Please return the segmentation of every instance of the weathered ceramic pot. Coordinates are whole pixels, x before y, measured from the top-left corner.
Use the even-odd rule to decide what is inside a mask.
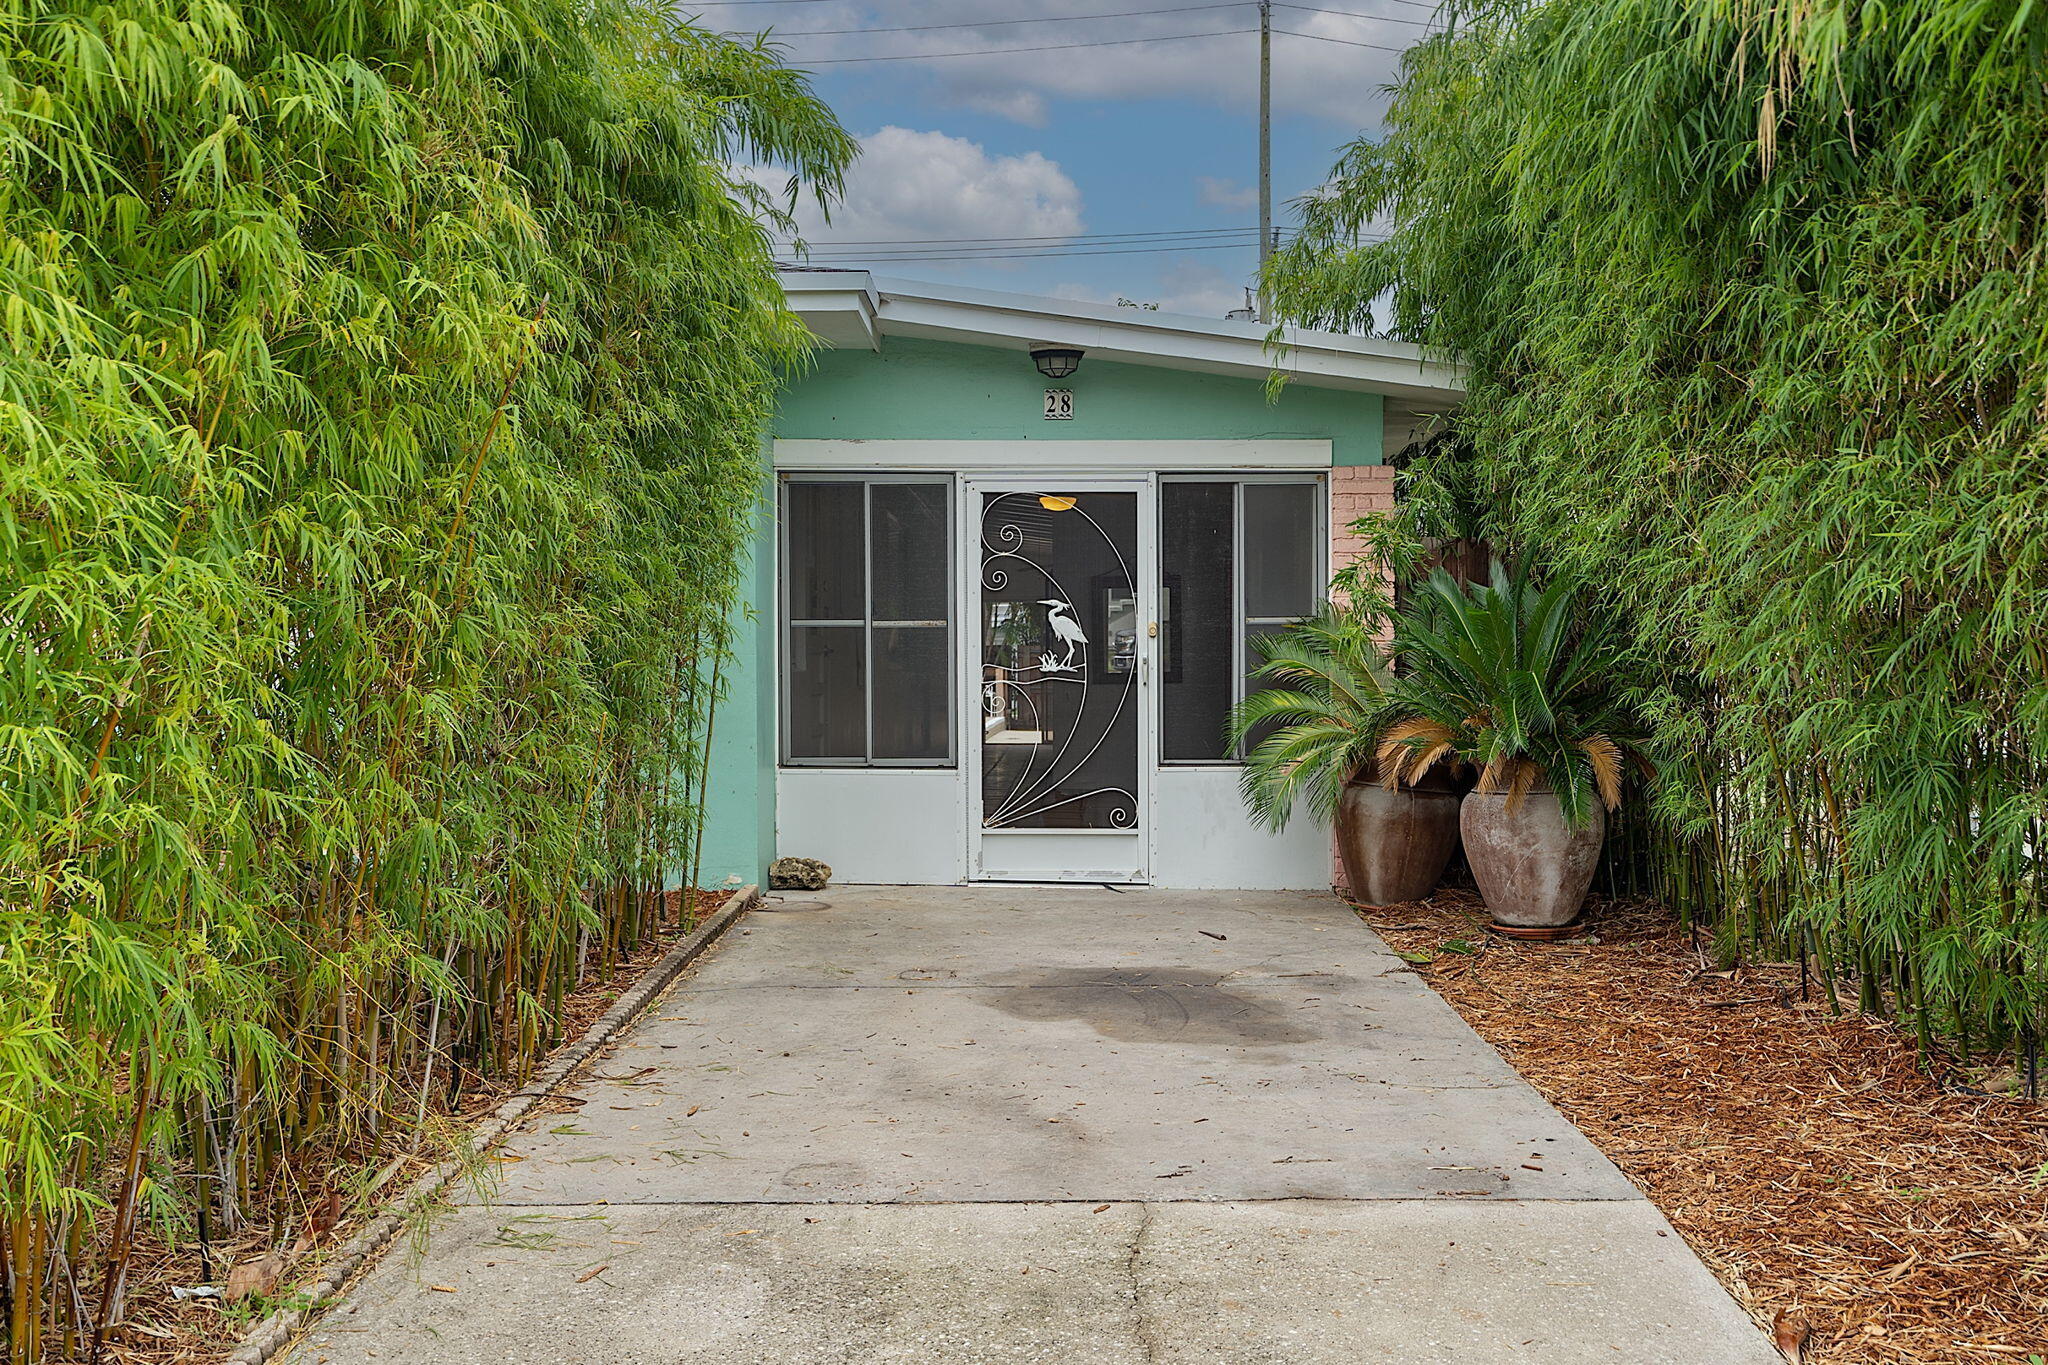
[[[1487,907],[1497,922],[1510,926],[1551,927],[1569,924],[1579,913],[1596,870],[1605,832],[1605,814],[1595,801],[1590,822],[1576,829],[1567,825],[1555,794],[1546,788],[1529,791],[1511,813],[1505,793],[1469,793],[1459,816],[1466,858]]]
[[[1448,774],[1432,772],[1419,786],[1388,790],[1376,781],[1353,779],[1340,795],[1335,821],[1338,851],[1353,899],[1365,904],[1381,905],[1419,899],[1434,891],[1458,842],[1460,792]]]

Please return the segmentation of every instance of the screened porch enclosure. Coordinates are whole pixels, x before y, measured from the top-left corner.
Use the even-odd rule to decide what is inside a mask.
[[[1211,826],[1210,856],[1229,857],[1228,840],[1271,840],[1251,827],[1234,798],[1239,759],[1223,733],[1231,706],[1256,686],[1257,638],[1314,611],[1327,571],[1327,478],[1319,471],[785,470],[779,474],[779,846],[852,850],[853,867],[886,880],[1158,881],[1158,862],[1192,827]],[[1291,844],[1302,885],[1315,885],[1325,858],[1297,835]]]

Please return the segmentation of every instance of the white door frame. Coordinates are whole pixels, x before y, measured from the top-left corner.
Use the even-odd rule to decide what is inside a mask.
[[[1114,475],[1041,472],[967,473],[958,481],[956,571],[963,606],[958,641],[959,684],[965,691],[955,702],[959,723],[956,742],[967,803],[965,863],[969,880],[1145,884],[1150,881],[1157,712],[1153,680],[1156,671],[1157,477],[1153,472]],[[1137,758],[1134,785],[1136,824],[1130,830],[983,830],[982,624],[981,605],[981,500],[983,493],[1134,493],[1137,536],[1131,573],[1142,628],[1137,642],[1138,674],[1133,696],[1137,711]]]

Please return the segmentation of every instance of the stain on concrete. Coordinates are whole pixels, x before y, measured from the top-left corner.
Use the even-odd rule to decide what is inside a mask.
[[[780,1177],[780,1184],[790,1189],[829,1192],[843,1192],[861,1187],[865,1173],[858,1164],[843,1161],[805,1163],[793,1166]]]
[[[1117,1041],[1246,1047],[1277,1046],[1307,1042],[1319,1037],[1269,1001],[1228,990],[1221,975],[1180,968],[1048,968],[1014,973],[987,979],[987,989],[974,992],[977,1001],[1018,1019],[1040,1022],[1077,1021],[1106,1037]]]

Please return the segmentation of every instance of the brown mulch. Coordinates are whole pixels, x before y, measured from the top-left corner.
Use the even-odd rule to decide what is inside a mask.
[[[1395,951],[1429,959],[1415,969],[1636,1183],[1762,1324],[1783,1324],[1782,1341],[1808,1328],[1803,1361],[1920,1364],[2048,1361],[2048,1105],[1982,1089],[1998,1082],[1939,1058],[1929,1074],[1909,1033],[1882,1019],[1832,1014],[1818,980],[1803,988],[1798,965],[1748,963],[1719,972],[1710,950],[1651,902],[1597,902],[1588,909],[1580,942],[1522,943],[1490,933],[1477,895],[1449,889],[1426,901],[1359,910]]]
[[[169,1245],[151,1229],[138,1229],[123,1323],[111,1329],[102,1360],[127,1365],[176,1365],[217,1360],[232,1350],[243,1334],[289,1294],[293,1281],[313,1272],[375,1213],[373,1196],[403,1190],[413,1177],[448,1154],[435,1144],[416,1151],[406,1136],[396,1133],[385,1141],[301,1157],[290,1181],[280,1180],[271,1194],[266,1219],[213,1243],[210,1280],[198,1245],[188,1238]],[[665,892],[661,927],[646,944],[617,960],[608,975],[594,971],[562,1004],[563,1045],[576,1039],[730,894],[731,888],[693,891],[692,914],[682,916],[682,891]],[[176,1300],[172,1286],[227,1283],[236,1266],[250,1267],[280,1249],[286,1254],[275,1291],[234,1304],[217,1299]],[[518,1089],[518,1078],[505,1077],[467,1085],[459,1105],[435,1114],[434,1119],[464,1131],[481,1121]],[[373,1190],[363,1193],[372,1176],[381,1176]]]

